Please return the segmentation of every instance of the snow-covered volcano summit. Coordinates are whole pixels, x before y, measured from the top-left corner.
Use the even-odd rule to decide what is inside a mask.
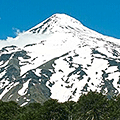
[[[82,25],[79,21],[65,14],[55,14],[53,15],[52,16],[41,23],[37,25],[29,30],[28,31],[33,33],[46,34],[57,33],[55,32],[64,33],[71,33],[75,34],[80,33],[85,33],[86,30],[86,33],[91,33],[91,31],[95,34],[95,32],[91,30]]]
[[[45,33],[48,34],[58,32],[65,32],[63,33],[73,32],[70,30],[74,30],[78,31],[81,30],[78,28],[82,28],[82,24],[80,22],[69,16],[64,14],[56,14],[52,15],[52,16],[41,23],[29,30],[29,32],[36,33],[43,33],[41,34]]]
[[[55,14],[46,20],[36,26],[25,32],[20,34],[15,38],[10,38],[6,41],[0,41],[0,99],[6,101],[13,100],[17,102],[21,105],[27,104],[31,102],[41,102],[41,103],[50,98],[57,99],[61,102],[72,100],[77,101],[79,97],[82,93],[86,93],[91,90],[101,92],[107,95],[109,98],[119,93],[120,89],[120,41],[114,38],[108,37],[89,29],[84,26],[77,20],[67,15],[63,14]]]

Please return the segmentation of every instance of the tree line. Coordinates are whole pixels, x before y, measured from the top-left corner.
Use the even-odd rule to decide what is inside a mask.
[[[101,93],[91,91],[86,94],[81,95],[78,101],[77,102],[69,101],[63,103],[59,103],[58,101],[54,99],[50,99],[45,102],[41,105],[40,103],[31,103],[28,105],[21,107],[15,102],[13,101],[6,102],[0,101],[0,120],[120,120],[120,95],[116,96],[109,100],[106,96]]]

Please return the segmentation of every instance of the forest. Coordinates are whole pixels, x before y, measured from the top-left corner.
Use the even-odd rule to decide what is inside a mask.
[[[38,103],[31,103],[28,105],[21,107],[15,102],[13,101],[6,102],[0,101],[0,120],[120,120],[120,95],[116,96],[111,99],[109,99],[104,95],[102,93],[94,92],[91,91],[86,94],[81,95],[78,101],[77,102],[69,101],[63,103],[59,103],[58,101],[54,99],[50,99],[46,101],[42,104]]]

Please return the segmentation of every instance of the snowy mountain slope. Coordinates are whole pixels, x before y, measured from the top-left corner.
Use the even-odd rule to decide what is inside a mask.
[[[8,101],[13,100],[17,102],[22,106],[27,104],[31,102],[40,102],[42,103],[46,100],[50,98],[57,99],[61,102],[72,100],[77,101],[79,97],[82,93],[86,93],[91,90],[101,92],[107,95],[109,98],[116,94],[120,93],[120,41],[114,38],[109,37],[98,33],[83,26],[80,22],[73,18],[64,14],[55,14],[46,20],[36,26],[25,32],[20,34],[15,38],[9,38],[5,41],[0,41],[0,98],[4,101]]]

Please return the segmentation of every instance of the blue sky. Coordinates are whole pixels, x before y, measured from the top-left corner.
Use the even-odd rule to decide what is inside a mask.
[[[49,17],[53,14],[58,13],[64,13],[69,15],[77,19],[84,25],[87,27],[103,34],[118,38],[120,39],[120,0],[0,0],[0,39],[5,39],[8,37],[15,37],[15,32],[18,28],[21,32],[25,30],[25,31],[29,29]]]

